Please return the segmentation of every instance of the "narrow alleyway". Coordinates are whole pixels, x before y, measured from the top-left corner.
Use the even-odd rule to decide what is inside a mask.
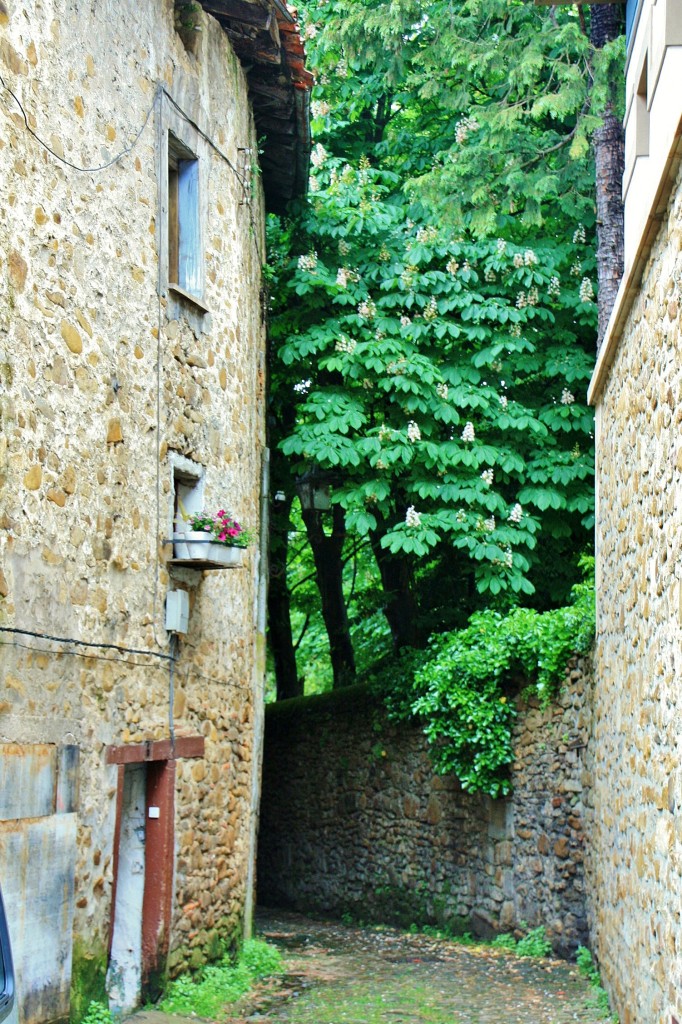
[[[285,976],[265,982],[244,1004],[232,1008],[224,1019],[227,1024],[570,1024],[593,1024],[604,1019],[589,1003],[593,993],[573,965],[556,960],[518,958],[501,951],[402,933],[396,930],[348,927],[334,923],[314,921],[298,915],[274,912],[261,915],[257,924],[261,936],[280,947],[285,963]],[[139,1024],[163,1024],[149,1020]]]

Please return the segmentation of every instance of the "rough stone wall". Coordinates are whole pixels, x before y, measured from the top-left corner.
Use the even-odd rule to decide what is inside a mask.
[[[597,413],[598,520],[597,531],[598,633],[595,672],[596,680],[589,860],[591,926],[605,979],[624,1024],[656,1024],[682,1018],[682,927],[680,894],[682,890],[682,694],[682,507],[679,498],[682,481],[682,339],[680,325],[682,266],[682,181],[679,177],[644,271],[641,286],[627,321]]]
[[[176,800],[177,852],[172,943],[175,963],[200,958],[218,926],[227,935],[241,928],[249,842],[258,551],[249,548],[244,568],[203,573],[169,567],[173,510],[173,455],[182,456],[204,474],[206,507],[228,507],[258,534],[263,425],[263,332],[259,294],[262,205],[258,187],[250,208],[232,167],[241,165],[240,148],[256,145],[244,74],[218,24],[203,13],[197,55],[188,54],[173,27],[173,0],[7,0],[8,15],[0,14],[0,73],[24,107],[30,127],[57,155],[51,154],[28,133],[19,108],[6,89],[0,88],[0,504],[0,626],[168,655],[163,606],[168,589],[186,589],[191,603],[189,632],[180,638],[174,682],[174,732],[205,737],[205,758],[178,763]],[[81,754],[75,936],[88,950],[106,949],[111,903],[116,766],[105,764],[105,746],[169,737],[169,663],[148,655],[74,647],[54,640],[1,633],[0,739],[4,742],[78,744]],[[196,125],[201,168],[201,212],[206,314],[166,290],[163,272],[165,216],[158,191],[166,129],[193,132],[188,121],[157,91],[160,82]],[[74,170],[56,157],[84,167],[103,166],[128,147],[124,158],[96,172]]]
[[[414,725],[389,725],[372,697],[361,686],[323,696],[274,704],[267,708],[258,868],[258,892],[260,902],[407,923],[416,922],[458,923],[486,934],[545,924],[557,950],[568,953],[587,938],[583,887],[582,758],[589,720],[585,707],[589,692],[583,665],[575,664],[555,707],[522,709],[517,725],[513,796],[502,801],[463,792],[454,777],[434,775],[422,731]]]
[[[512,851],[514,912],[516,922],[525,921],[531,926],[545,925],[557,950],[564,955],[573,954],[578,944],[588,945],[584,867],[586,847],[585,803],[591,780],[587,768],[591,722],[592,681],[590,664],[583,659],[575,659],[568,668],[566,682],[555,701],[545,709],[535,707],[521,708],[515,732],[514,792],[511,798],[513,823]]]

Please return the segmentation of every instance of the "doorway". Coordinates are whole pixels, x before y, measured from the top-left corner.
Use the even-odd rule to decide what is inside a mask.
[[[114,908],[114,921],[107,981],[110,1009],[116,1014],[126,1014],[140,1004],[142,985],[142,922],[145,882],[146,842],[146,787],[147,765],[142,763],[123,765],[123,786],[120,808],[120,820],[116,866],[116,886]]]
[[[111,1009],[117,1013],[126,1013],[144,1002],[155,1002],[162,992],[166,981],[173,893],[176,758],[204,758],[204,736],[188,736],[170,740],[149,741],[107,748],[107,763],[118,765],[116,822],[113,846],[114,853],[110,955],[107,984]]]

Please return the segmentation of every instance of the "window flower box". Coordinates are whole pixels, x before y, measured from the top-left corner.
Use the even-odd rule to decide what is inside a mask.
[[[188,530],[173,534],[174,563],[196,568],[217,568],[239,566],[244,564],[245,548],[229,546],[212,541],[207,533],[203,531]]]
[[[250,533],[241,526],[231,514],[221,509],[214,515],[204,512],[184,516],[180,527],[173,535],[173,565],[198,569],[215,569],[244,566],[246,548],[251,539]]]

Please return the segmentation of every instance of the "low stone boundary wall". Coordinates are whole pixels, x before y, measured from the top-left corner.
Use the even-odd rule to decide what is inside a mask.
[[[583,867],[582,763],[589,733],[589,697],[591,690],[585,664],[576,660],[570,667],[558,702],[544,710],[521,703],[515,733],[514,794],[500,801],[463,792],[454,776],[439,777],[432,771],[423,734],[416,724],[388,724],[377,700],[360,685],[325,695],[281,702],[267,708],[258,870],[260,903],[389,922],[449,924],[487,934],[544,924],[557,951],[568,956],[587,936]]]

